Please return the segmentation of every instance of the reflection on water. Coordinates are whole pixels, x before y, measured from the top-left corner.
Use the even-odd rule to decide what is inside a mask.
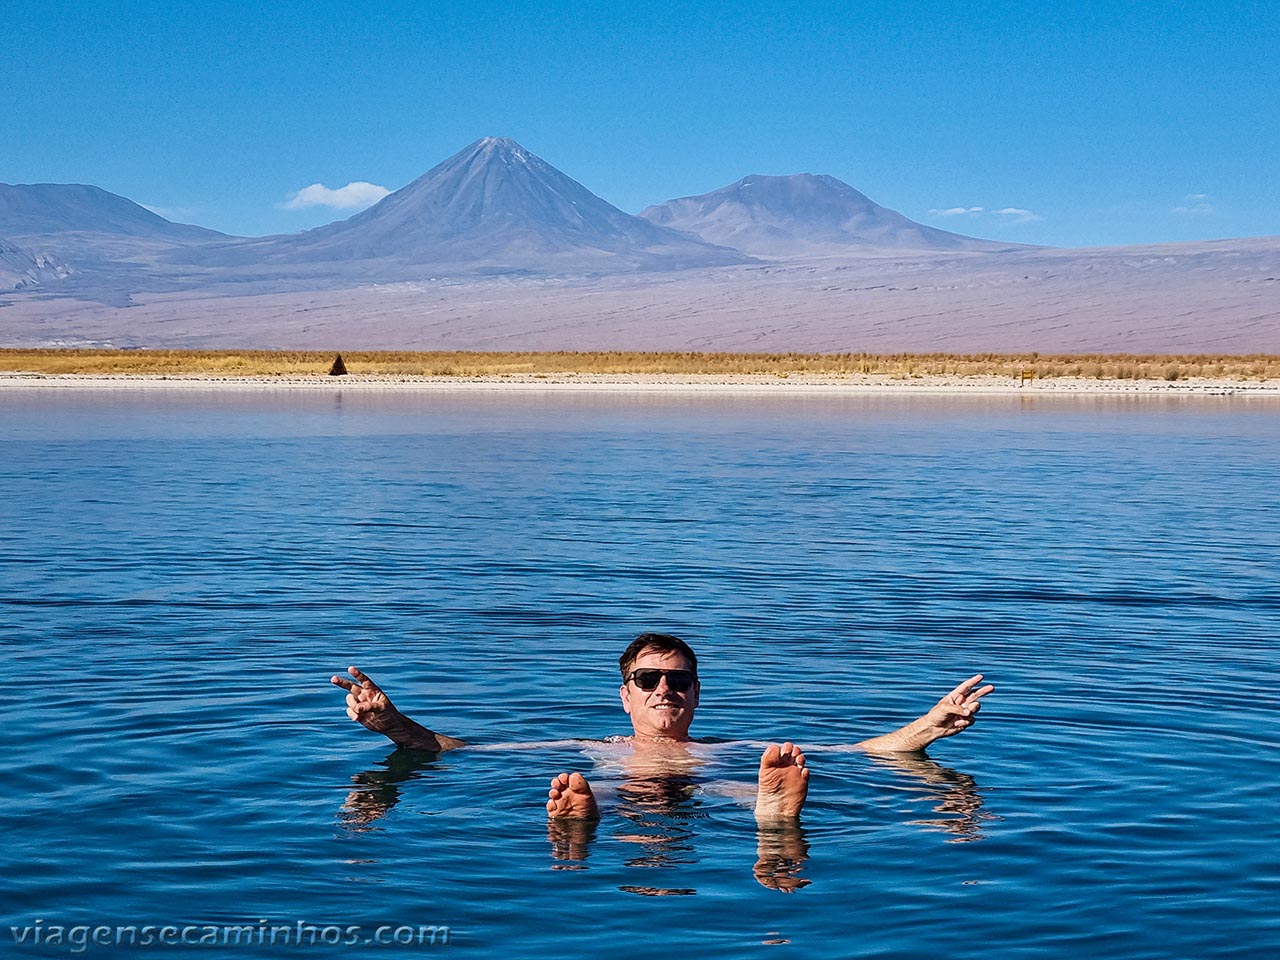
[[[933,807],[933,811],[945,815],[937,818],[910,819],[908,823],[940,830],[953,835],[948,838],[951,842],[969,842],[983,839],[983,824],[987,822],[1000,819],[997,815],[983,810],[984,800],[976,781],[972,776],[944,766],[926,756],[898,755],[873,757],[875,762],[888,767],[925,786],[921,794]]]
[[[552,869],[569,870],[586,868],[584,863],[590,855],[591,844],[596,838],[600,821],[593,820],[557,818],[547,818],[547,835],[551,850],[551,855],[555,863]]]
[[[355,831],[367,830],[376,821],[387,815],[401,799],[401,785],[421,778],[426,771],[438,769],[437,754],[409,749],[397,749],[384,760],[382,768],[363,771],[352,776],[351,781],[354,786],[349,792],[340,810],[339,819],[349,828]]]
[[[635,754],[631,767],[634,774],[616,785],[616,801],[606,815],[626,821],[610,830],[614,839],[638,848],[625,856],[626,867],[645,869],[670,869],[699,862],[697,821],[707,818],[702,808],[700,780],[688,772],[657,772],[654,768],[676,761],[674,757],[658,758]],[[631,883],[619,885],[621,891],[648,896],[688,896],[698,892],[693,888]],[[696,758],[689,755],[689,762],[678,765],[695,768],[703,764]]]
[[[695,862],[699,822],[703,830],[715,829],[702,799],[707,791],[746,799],[752,795],[746,782],[709,780],[690,773],[709,762],[676,745],[664,745],[664,756],[654,757],[639,753],[621,763],[637,775],[619,782],[593,778],[593,790],[610,805],[606,814],[628,822],[611,830],[612,838],[641,848],[626,858],[628,867],[660,868]],[[942,817],[932,818],[907,817],[903,823],[947,832],[952,843],[982,840],[984,823],[1002,819],[984,808],[985,801],[974,778],[923,755],[874,755],[868,761],[896,773]],[[397,748],[378,767],[351,776],[352,786],[339,810],[339,820],[353,832],[367,830],[402,800],[402,786],[441,768],[436,754]],[[765,886],[790,892],[812,881],[787,882],[784,877],[797,877],[808,857],[809,843],[799,825],[783,823],[757,829],[757,879]],[[587,858],[599,831],[599,822],[573,819],[547,819],[547,837],[559,869],[578,869]],[[677,772],[663,772],[670,763],[678,767]]]
[[[799,823],[785,822],[757,828],[757,860],[752,874],[763,887],[783,893],[792,893],[811,884],[811,880],[801,876],[809,856],[810,846],[803,828]]]
[[[619,891],[645,896],[661,897],[666,896],[691,896],[697,893],[696,889],[691,888],[659,887],[625,884],[618,887]]]
[[[695,836],[691,821],[703,815],[697,809],[696,784],[691,778],[675,775],[625,781],[618,786],[618,800],[614,813],[629,823],[613,833],[615,839],[636,845],[639,849],[626,860],[628,867],[664,868],[697,861],[692,841]]]

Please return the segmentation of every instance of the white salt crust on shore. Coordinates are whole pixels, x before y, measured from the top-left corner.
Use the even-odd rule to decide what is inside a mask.
[[[1179,380],[1102,380],[1064,377],[1022,382],[1009,377],[924,376],[909,379],[869,375],[830,376],[794,374],[788,376],[744,375],[569,374],[462,377],[421,377],[380,375],[247,377],[188,375],[77,375],[0,371],[0,389],[27,388],[54,389],[108,389],[190,391],[350,390],[371,391],[504,391],[698,393],[790,395],[839,394],[890,395],[1207,396],[1280,397],[1280,381],[1250,381],[1203,378]]]

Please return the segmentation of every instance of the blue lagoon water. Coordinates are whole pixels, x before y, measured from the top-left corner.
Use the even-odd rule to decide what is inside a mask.
[[[1280,406],[1260,400],[692,396],[334,390],[230,393],[5,389],[0,395],[0,640],[8,673],[1,955],[350,955],[352,946],[79,946],[49,934],[55,926],[334,925],[369,939],[377,928],[448,927],[448,945],[359,948],[382,954],[740,957],[783,951],[804,957],[1247,958],[1280,956],[1280,670]],[[700,651],[703,695],[694,734],[727,741],[791,739],[808,749],[813,785],[800,829],[762,834],[730,783],[751,783],[760,748],[721,744],[683,774],[624,783],[595,831],[550,829],[542,809],[548,778],[565,769],[607,781],[619,772],[591,746],[456,751],[435,759],[401,751],[348,721],[329,675],[358,663],[413,717],[477,743],[539,742],[628,732],[617,698],[616,656],[634,634],[673,631]],[[975,729],[901,762],[824,749],[888,730],[920,714],[956,682],[979,670],[997,685]]]

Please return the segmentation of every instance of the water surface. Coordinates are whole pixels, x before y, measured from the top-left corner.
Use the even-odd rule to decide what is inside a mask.
[[[27,925],[234,924],[443,925],[458,954],[733,957],[780,949],[818,957],[1271,957],[1280,949],[1276,642],[1280,610],[1280,406],[1241,399],[789,397],[352,392],[0,392],[0,640],[10,672],[2,930]],[[623,734],[615,658],[636,632],[674,631],[699,650],[704,691],[694,734],[724,740],[790,739],[809,748],[813,787],[800,831],[761,835],[732,784],[752,781],[759,749],[719,745],[677,776],[631,775],[594,747],[460,751],[432,759],[399,751],[348,721],[327,676],[355,662],[381,681],[403,709],[440,730],[484,744]],[[912,719],[957,681],[980,670],[998,685],[975,730],[934,746],[931,759],[889,762],[812,745],[850,743]],[[550,830],[541,809],[548,778],[570,768],[624,783],[596,831]]]

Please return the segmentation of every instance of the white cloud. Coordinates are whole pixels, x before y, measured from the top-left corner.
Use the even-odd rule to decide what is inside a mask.
[[[982,206],[954,206],[956,207],[929,209],[929,215],[938,217],[968,216],[974,218],[986,217],[991,218],[999,218],[1005,223],[1012,223],[1016,224],[1043,221],[1044,217],[1030,210],[1013,207],[1006,207],[998,209],[989,209]]]
[[[330,189],[319,183],[315,183],[289,195],[289,199],[281,205],[284,209],[297,210],[323,206],[341,210],[363,209],[373,205],[391,192],[387,188],[367,182],[357,181],[336,189]]]
[[[1215,212],[1215,208],[1210,201],[1212,199],[1209,195],[1201,193],[1186,194],[1183,204],[1172,208],[1172,212],[1179,215],[1208,215]]]
[[[1014,223],[1022,223],[1043,221],[1044,217],[1029,210],[1021,208],[1007,207],[992,212],[998,216],[1008,217]]]

